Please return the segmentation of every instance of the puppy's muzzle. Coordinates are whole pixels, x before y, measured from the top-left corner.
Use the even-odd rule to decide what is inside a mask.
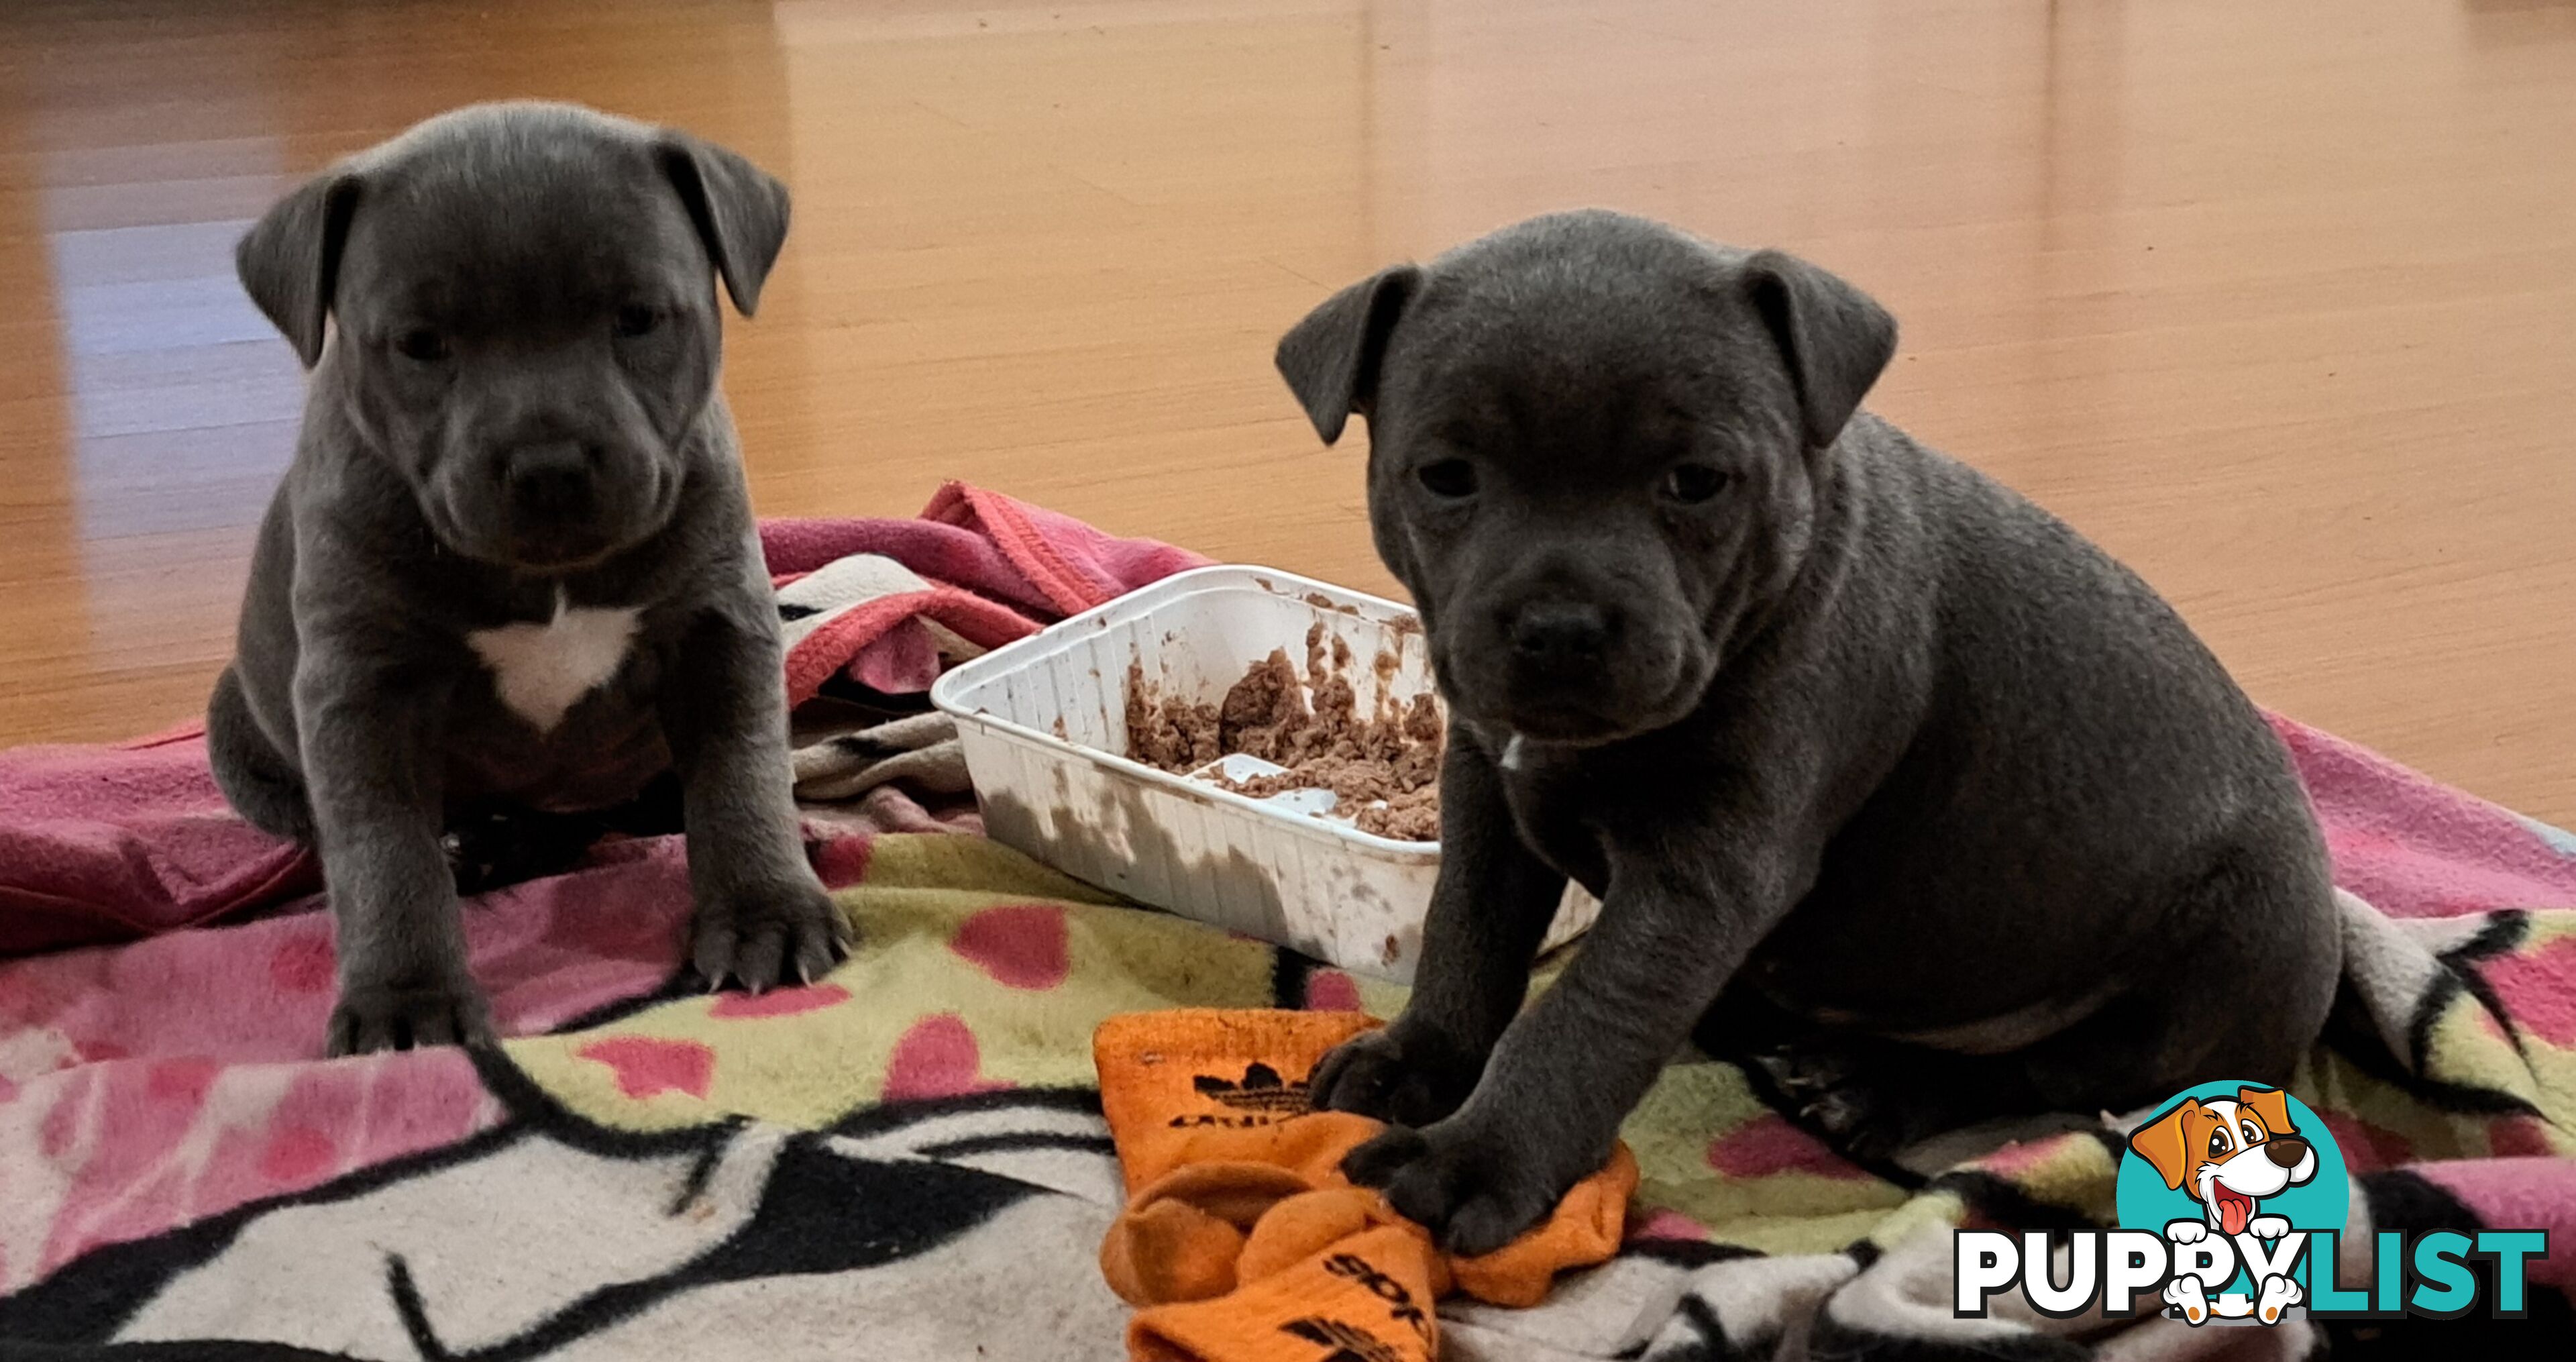
[[[1493,625],[1505,658],[1506,717],[1514,728],[1548,738],[1575,739],[1599,731],[1612,716],[1620,682],[1615,672],[1624,631],[1624,616],[1615,606],[1582,600],[1545,599],[1503,611]]]
[[[1585,680],[1594,677],[1605,659],[1612,642],[1616,620],[1613,612],[1599,605],[1581,602],[1540,602],[1520,609],[1506,627],[1516,669],[1529,679],[1556,682]]]
[[[599,452],[574,441],[559,441],[519,447],[506,453],[500,461],[499,476],[503,479],[514,529],[558,529],[580,525],[594,516],[598,509]]]
[[[607,452],[595,444],[574,440],[553,440],[506,447],[494,456],[487,475],[494,480],[504,559],[521,568],[541,570],[561,569],[594,560],[631,536],[634,528],[627,523],[637,509],[635,490],[618,484]]]

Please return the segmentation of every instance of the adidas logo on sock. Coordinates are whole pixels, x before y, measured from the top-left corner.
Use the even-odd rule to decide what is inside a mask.
[[[1318,1362],[1402,1362],[1402,1354],[1375,1336],[1357,1327],[1338,1320],[1320,1317],[1309,1317],[1293,1320],[1281,1326],[1281,1332],[1332,1349],[1320,1358]]]
[[[1285,1082],[1277,1071],[1270,1066],[1256,1061],[1248,1065],[1239,1081],[1216,1075],[1200,1074],[1193,1079],[1193,1085],[1200,1094],[1233,1108],[1274,1114],[1298,1114],[1308,1110],[1308,1086],[1305,1081]]]

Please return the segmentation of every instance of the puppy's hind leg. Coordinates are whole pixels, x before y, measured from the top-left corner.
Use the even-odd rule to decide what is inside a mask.
[[[2285,1085],[2322,1032],[2342,971],[2340,924],[2322,854],[2312,835],[2292,826],[2273,838],[2251,838],[2215,857],[2209,872],[2187,886],[2172,911],[2191,928],[2159,970],[2131,968],[2129,989],[2090,1017],[2030,1047],[2024,1056],[2030,1080],[2053,1109],[2093,1112],[2130,1112],[2197,1083],[2224,1081]]]
[[[604,813],[550,813],[497,802],[472,806],[451,816],[444,840],[459,895],[469,896],[567,872],[582,862],[593,844],[611,828],[610,818]]]
[[[1994,1136],[1977,1145],[1971,1127],[2041,1114],[2045,1109],[2013,1057],[1958,1054],[1864,1036],[1840,1036],[1804,1043],[1754,1058],[1789,1113],[1823,1133],[1836,1149],[1861,1162],[1895,1162],[1924,1172],[1984,1151],[2008,1136]],[[1950,1152],[1960,1141],[1939,1139],[1954,1134],[1974,1145]],[[2015,1126],[2008,1138],[2027,1138],[2030,1132]]]
[[[2008,1056],[1963,1055],[1823,1026],[1778,1007],[1740,984],[1727,990],[1700,1021],[1693,1041],[1713,1056],[1737,1063],[1771,1106],[1822,1135],[1838,1151],[1861,1162],[1913,1162],[1911,1148],[1929,1139],[2000,1118],[2025,1115],[2039,1108],[2018,1063]]]
[[[249,823],[274,835],[309,845],[314,842],[314,822],[304,780],[277,752],[257,723],[232,667],[227,667],[218,679],[209,704],[206,736],[210,763],[216,782],[232,807]]]
[[[683,832],[684,814],[679,781],[668,771],[654,778],[633,800],[596,811],[561,813],[532,810],[501,800],[477,801],[449,812],[445,841],[459,894],[468,896],[567,872],[580,865],[596,842],[613,833],[631,837],[656,837]]]

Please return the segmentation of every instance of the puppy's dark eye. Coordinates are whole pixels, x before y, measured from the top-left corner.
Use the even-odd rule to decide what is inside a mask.
[[[2212,1131],[2209,1142],[2209,1155],[2213,1158],[2221,1157],[2229,1152],[2231,1147],[2226,1130],[2222,1128]]]
[[[1685,505],[1703,503],[1715,497],[1725,486],[1728,477],[1723,471],[1711,465],[1699,463],[1677,465],[1666,474],[1662,487],[1663,495]]]
[[[402,333],[395,339],[394,346],[399,353],[415,362],[432,363],[446,360],[452,354],[445,338],[435,331],[427,328],[413,328]]]
[[[657,309],[639,305],[630,305],[619,309],[614,322],[614,333],[621,338],[636,338],[651,334],[661,326],[662,315]]]
[[[1447,499],[1461,499],[1474,495],[1478,486],[1475,468],[1465,460],[1446,459],[1424,465],[1417,469],[1416,475],[1422,486],[1436,496]]]

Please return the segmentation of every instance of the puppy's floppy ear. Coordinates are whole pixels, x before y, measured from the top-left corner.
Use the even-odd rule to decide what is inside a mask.
[[[2197,1099],[2187,1099],[2171,1110],[2133,1131],[2129,1138],[2129,1148],[2156,1169],[2170,1189],[2181,1189],[2191,1166],[2189,1141],[2186,1124],[2189,1117],[2205,1110]]]
[[[2240,1105],[2254,1110],[2268,1131],[2275,1135],[2292,1134],[2294,1130],[2285,1092],[2278,1089],[2241,1087],[2237,1095]]]
[[[789,195],[784,185],[737,153],[668,128],[659,134],[659,150],[664,170],[682,200],[739,313],[754,315],[762,287],[783,245],[789,222]]]
[[[1352,412],[1367,413],[1374,402],[1378,372],[1389,333],[1419,284],[1422,271],[1415,265],[1392,266],[1331,296],[1288,331],[1277,345],[1275,363],[1326,445],[1335,444]]]
[[[1776,249],[1754,253],[1745,266],[1749,297],[1779,346],[1796,389],[1807,445],[1818,450],[1831,445],[1893,356],[1897,333],[1895,321],[1878,303],[1838,276]]]
[[[321,354],[343,245],[359,193],[359,177],[350,171],[336,169],[313,177],[267,211],[238,242],[235,253],[237,277],[252,300],[293,346],[305,368],[314,367]]]

